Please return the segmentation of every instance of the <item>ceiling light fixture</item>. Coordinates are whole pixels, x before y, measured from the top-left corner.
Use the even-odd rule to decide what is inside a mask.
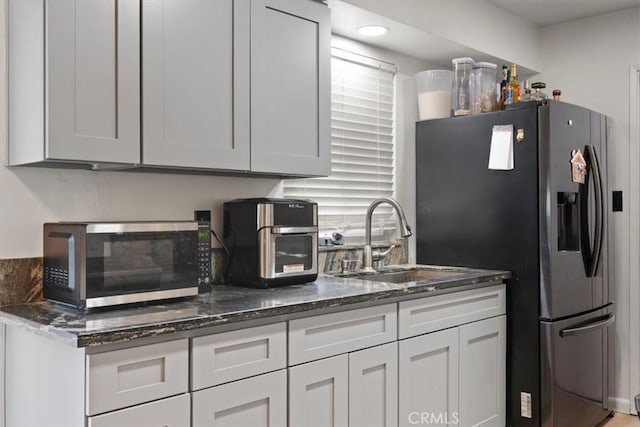
[[[385,34],[390,30],[387,27],[378,25],[366,25],[368,26],[363,26],[358,28],[357,30],[360,35],[367,36],[380,36]]]

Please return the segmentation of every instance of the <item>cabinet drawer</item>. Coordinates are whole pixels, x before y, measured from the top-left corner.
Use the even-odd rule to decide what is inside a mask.
[[[196,390],[280,369],[286,367],[286,323],[279,323],[264,326],[199,337],[192,340],[191,354],[192,362],[191,379],[192,389]]]
[[[287,425],[287,370],[280,370],[274,372],[197,391],[192,394],[192,427],[269,426],[279,427]]]
[[[506,311],[505,288],[504,284],[492,287],[459,292],[413,300],[400,303],[398,318],[400,339],[440,330],[462,324],[504,314]]]
[[[397,316],[395,304],[386,305],[342,312],[289,321],[289,364],[293,365],[352,351],[396,340],[397,336]]]
[[[87,390],[86,401],[87,415],[93,415],[186,392],[188,387],[188,340],[179,340],[92,355],[88,355],[86,359]]]
[[[190,394],[183,394],[178,396],[173,397],[120,410],[88,418],[88,427],[120,427],[125,426],[148,427],[182,427],[190,425]]]

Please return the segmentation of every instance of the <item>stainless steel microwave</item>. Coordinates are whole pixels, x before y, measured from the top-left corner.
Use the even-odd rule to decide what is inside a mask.
[[[81,308],[89,308],[198,295],[198,282],[209,281],[211,251],[208,231],[199,230],[199,223],[194,221],[172,222],[122,222],[44,223],[44,297]]]

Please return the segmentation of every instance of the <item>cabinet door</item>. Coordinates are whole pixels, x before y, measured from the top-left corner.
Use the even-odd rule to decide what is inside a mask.
[[[190,394],[184,394],[182,395],[132,407],[109,413],[88,418],[88,427],[120,427],[125,426],[148,427],[182,427],[190,425]]]
[[[398,425],[398,351],[397,341],[384,345],[374,347],[349,354],[349,427],[367,427],[371,426],[390,427]]]
[[[192,396],[192,414],[194,427],[208,426],[240,427],[281,426],[287,425],[287,398],[286,369],[194,392]]]
[[[460,425],[471,426],[504,426],[506,421],[506,411],[505,407],[506,389],[506,316],[500,316],[460,326]]]
[[[138,163],[140,159],[140,23],[139,19],[140,5],[139,0],[106,0],[94,1],[72,0],[47,1],[47,48],[46,52],[48,77],[46,84],[48,89],[47,110],[48,132],[46,136],[45,158],[84,161]]]
[[[142,42],[143,74],[143,163],[149,165],[238,170],[249,170],[249,0],[143,0]]]
[[[311,426],[315,427],[348,426],[348,355],[342,355],[316,361],[289,368],[289,425],[299,427]]]
[[[458,328],[449,329],[405,340],[399,342],[399,424],[404,427],[418,424],[443,425],[457,424],[458,418],[458,373],[459,355]]]
[[[252,0],[251,25],[251,171],[291,175],[328,175],[330,171],[330,17],[329,10],[325,5],[308,0]]]

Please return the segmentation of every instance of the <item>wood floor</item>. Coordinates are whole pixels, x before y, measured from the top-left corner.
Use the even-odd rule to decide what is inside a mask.
[[[599,425],[599,427],[640,427],[640,420],[637,416],[617,413],[615,413],[613,417],[609,418]]]

